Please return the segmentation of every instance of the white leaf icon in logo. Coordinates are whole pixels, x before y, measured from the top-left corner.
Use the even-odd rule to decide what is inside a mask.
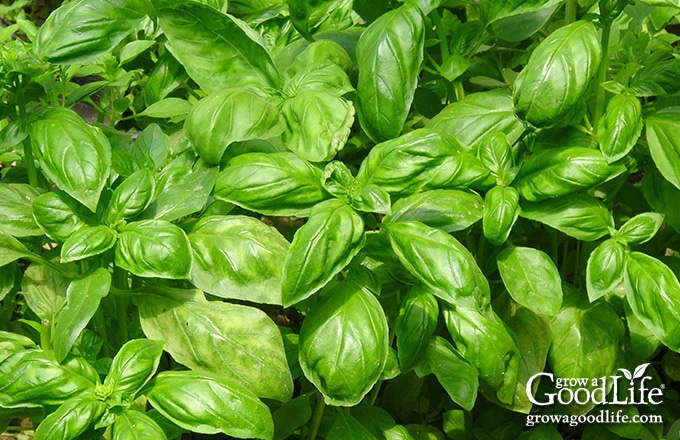
[[[626,379],[627,379],[632,382],[633,378],[633,376],[630,371],[624,368],[619,368],[618,371],[621,371]]]
[[[651,363],[646,363],[641,365],[640,365],[635,369],[633,374],[632,379],[629,380],[640,378],[644,375],[646,369],[650,364]]]

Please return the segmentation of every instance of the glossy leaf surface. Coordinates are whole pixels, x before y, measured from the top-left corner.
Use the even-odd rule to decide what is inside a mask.
[[[151,438],[162,440],[167,440],[166,434],[156,422],[145,414],[135,410],[126,410],[117,416],[113,425],[112,436],[112,440],[121,440]]]
[[[388,323],[380,303],[368,289],[352,279],[348,279],[329,292],[326,300],[310,311],[303,323],[300,333],[300,364],[305,375],[322,393],[327,404],[339,406],[353,406],[360,402],[378,380],[386,363],[388,352]]]
[[[509,329],[491,309],[481,313],[473,309],[457,308],[445,309],[444,314],[446,325],[458,350],[469,363],[476,368],[479,373],[480,378],[496,391],[497,398],[503,403],[512,403],[518,378],[520,355],[514,336]]]
[[[674,351],[680,351],[680,283],[669,267],[653,257],[637,252],[632,252],[627,255],[625,274],[626,297],[631,308],[636,317],[663,343]]]
[[[80,333],[84,329],[99,307],[100,302],[109,292],[111,284],[111,274],[105,268],[98,268],[92,272],[74,280],[70,283],[66,292],[66,303],[63,309],[58,314],[53,336],[53,342],[55,353],[55,358],[60,362],[67,356]]]
[[[42,235],[42,231],[36,222],[32,214],[32,204],[43,192],[26,184],[0,184],[0,212],[4,212],[0,222],[0,230],[15,237],[25,237],[29,236]]]
[[[193,298],[186,298],[187,293],[168,290],[164,296],[151,294],[136,298],[135,302],[139,308],[142,328],[148,338],[165,342],[165,348],[176,361],[198,371],[207,371],[238,382],[259,396],[284,401],[290,398],[293,386],[284,351],[280,332],[274,323],[264,312],[252,307],[213,301],[208,303],[199,293]]]
[[[116,234],[106,226],[100,225],[98,226],[83,226],[71,235],[63,244],[61,251],[61,262],[63,263],[80,260],[100,254],[112,248],[116,241]]]
[[[177,279],[189,278],[192,262],[189,240],[184,232],[178,226],[162,220],[145,220],[128,224],[120,235],[116,247],[116,264],[138,276]]]
[[[516,111],[519,117],[536,126],[552,125],[569,111],[576,103],[584,92],[600,64],[601,50],[595,26],[588,21],[576,21],[559,29],[551,34],[536,47],[526,65],[515,80],[513,87],[513,98]]]
[[[643,123],[641,116],[642,111],[640,102],[638,98],[630,95],[622,94],[615,96],[608,102],[605,114],[599,123],[597,132],[599,140],[600,148],[604,156],[609,162],[613,162],[626,156],[634,146],[641,134]]]
[[[94,212],[111,167],[111,150],[109,142],[100,130],[84,122],[81,117],[71,110],[63,108],[50,108],[41,119],[31,126],[31,142],[42,167],[42,171],[64,191]]]
[[[621,164],[609,164],[606,159],[599,150],[581,147],[572,146],[545,150],[531,156],[521,169],[513,184],[523,198],[529,201],[534,202],[570,194],[580,190],[594,187],[625,172],[626,168]]]
[[[402,372],[407,371],[414,366],[426,351],[436,330],[439,313],[439,306],[435,296],[422,286],[417,286],[412,288],[402,302],[396,324],[395,330],[398,352],[399,365]]]
[[[253,393],[233,380],[191,371],[166,371],[159,374],[152,383],[147,396],[154,408],[178,425],[186,429],[205,434],[223,433],[240,438],[272,439],[274,427],[269,410]]]
[[[537,249],[526,247],[510,247],[503,250],[497,257],[498,268],[504,284],[512,297],[516,302],[536,313],[549,316],[555,316],[559,312],[562,302],[562,296],[561,277],[554,263],[547,254]]]
[[[406,3],[398,8],[383,15],[369,26],[362,34],[357,45],[356,51],[359,74],[357,87],[358,99],[358,116],[362,127],[373,141],[378,142],[389,140],[400,135],[412,102],[423,57],[424,33],[424,22],[419,8],[413,3]]]
[[[497,89],[491,91],[477,93],[469,95],[462,101],[450,104],[446,107],[431,120],[427,128],[452,136],[462,144],[471,148],[477,148],[491,133],[498,132],[506,134],[509,142],[514,142],[524,131],[524,126],[514,113],[512,97],[506,89]]]
[[[654,161],[662,175],[670,182],[680,189],[680,156],[678,152],[680,149],[676,134],[678,130],[680,113],[680,107],[670,107],[660,111],[646,119],[646,134],[651,154]]]
[[[307,217],[311,208],[328,197],[321,184],[321,172],[308,162],[293,153],[247,153],[233,158],[228,165],[218,176],[213,193],[215,198],[233,203],[248,209],[268,215],[292,215],[300,217]]]
[[[586,272],[586,283],[589,300],[592,302],[604,295],[624,281],[624,271],[626,263],[625,248],[614,240],[610,239],[603,242],[595,248],[588,258]]]
[[[463,150],[457,142],[448,136],[426,130],[416,130],[397,138],[376,145],[362,163],[356,178],[358,183],[362,185],[375,184],[391,194],[402,196],[410,195],[425,190],[463,187],[484,181],[490,173],[475,156]]]
[[[265,97],[248,88],[229,88],[212,93],[194,105],[186,120],[185,129],[187,136],[197,153],[206,161],[211,164],[218,164],[224,153],[233,142],[257,139],[267,139],[280,135],[285,129],[277,107]]]
[[[481,219],[483,214],[483,199],[477,194],[470,191],[441,189],[420,192],[396,201],[392,207],[392,213],[383,218],[383,223],[390,223],[406,221],[418,221],[428,226],[440,229],[446,232],[452,232],[466,229]]]
[[[229,87],[240,87],[250,85],[264,87],[275,87],[278,82],[278,73],[267,51],[259,41],[259,37],[243,22],[237,18],[196,2],[177,3],[165,0],[152,0],[158,15],[160,26],[169,41],[168,48],[173,55],[185,68],[190,76],[207,94]]]
[[[498,246],[504,243],[508,238],[513,226],[519,215],[520,210],[519,205],[519,193],[512,187],[495,186],[486,193],[484,201],[483,229],[484,235],[489,242]]]
[[[90,398],[78,398],[69,400],[62,405],[55,411],[46,417],[36,429],[34,439],[42,440],[59,439],[68,440],[75,439],[85,432],[87,428],[101,417],[106,409],[106,405],[104,402]]]
[[[349,206],[338,200],[330,200],[319,204],[312,209],[308,222],[297,231],[283,265],[282,293],[284,305],[292,305],[312,295],[326,284],[346,266],[361,249],[365,242],[364,223],[360,216]]]
[[[127,342],[123,345],[114,358],[109,371],[104,382],[104,387],[111,387],[112,391],[112,395],[120,399],[122,397],[130,401],[134,398],[136,393],[150,380],[155,373],[159,363],[163,350],[163,342],[146,339],[135,339]]]
[[[212,216],[202,218],[192,229],[188,236],[193,254],[193,261],[191,273],[191,281],[196,287],[220,297],[245,300],[258,303],[281,304],[281,282],[283,262],[287,254],[290,245],[275,229],[252,217],[238,216]]]
[[[453,305],[475,308],[487,305],[489,301],[489,289],[488,282],[477,265],[471,253],[453,237],[437,229],[431,228],[419,222],[401,222],[385,225],[393,250],[403,265],[419,280],[432,289],[433,294]]]
[[[614,221],[611,213],[607,207],[597,199],[586,194],[577,194],[567,197],[563,197],[536,203],[521,204],[521,216],[529,219],[538,221],[554,228],[572,237],[586,241],[594,241],[610,232],[610,228],[614,228]]]
[[[94,383],[87,378],[59,364],[54,357],[53,352],[46,352],[35,350],[24,350],[13,355],[3,361],[0,365],[0,405],[4,408],[37,407],[44,405],[59,405],[71,398],[90,395],[94,388]]]
[[[53,12],[39,29],[35,43],[35,48],[37,55],[52,62],[64,64],[81,63],[92,61],[113,49],[117,44],[137,27],[148,12],[147,2],[140,0],[104,0],[96,2],[91,2],[87,0],[78,0],[63,5]]]

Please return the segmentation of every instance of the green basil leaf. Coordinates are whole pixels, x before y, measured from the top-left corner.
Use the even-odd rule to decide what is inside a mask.
[[[496,396],[501,402],[509,404],[513,402],[517,382],[520,359],[520,353],[513,333],[490,308],[481,313],[475,309],[457,307],[444,310],[444,316],[447,328],[452,337],[456,347],[465,359],[477,369],[479,376],[492,388],[496,391]]]
[[[662,226],[665,216],[661,214],[651,212],[639,214],[629,220],[611,237],[626,244],[639,244],[644,243],[652,239],[653,237]]]
[[[198,154],[207,162],[211,164],[218,164],[228,147],[234,142],[258,139],[266,139],[278,136],[284,131],[284,125],[277,107],[268,100],[262,94],[247,88],[233,88],[218,91],[210,94],[196,103],[189,114],[185,124],[185,130],[187,137]]]
[[[196,0],[200,3],[202,3],[210,6],[215,9],[224,13],[226,13],[228,9],[228,4],[227,0]]]
[[[391,210],[391,201],[389,193],[388,193],[377,185],[368,185],[363,187],[352,195],[350,202],[351,206],[359,211],[384,214],[390,214]]]
[[[481,4],[481,14],[488,27],[496,36],[507,41],[516,42],[521,41],[529,37],[539,30],[550,18],[554,12],[561,4],[561,0],[543,0],[527,2],[519,0],[511,1],[497,0],[495,1],[486,1]]]
[[[18,266],[15,262],[0,266],[0,301],[2,301],[6,296],[14,287],[16,279]],[[0,342],[2,339],[0,336]],[[1,361],[1,355],[0,358]]]
[[[589,300],[593,302],[604,295],[623,282],[624,272],[626,260],[625,248],[614,240],[610,239],[603,242],[595,248],[588,258],[586,270],[586,284]]]
[[[234,380],[191,371],[164,371],[156,376],[151,384],[147,397],[155,409],[180,427],[202,434],[216,434],[221,432],[237,438],[253,438],[271,440],[274,429],[272,418],[268,408],[249,390]]]
[[[294,432],[305,425],[312,418],[312,412],[310,406],[310,393],[306,393],[285,403],[272,414],[275,430],[273,440],[284,440],[292,436]]]
[[[159,101],[175,90],[189,78],[182,65],[174,58],[170,52],[165,52],[159,58],[152,68],[148,73],[147,79],[143,91],[146,104],[151,104]]]
[[[484,139],[479,148],[479,155],[482,162],[491,172],[496,179],[497,185],[502,186],[508,186],[515,177],[519,169],[514,164],[513,152],[506,135],[502,133],[497,133]]]
[[[100,302],[109,292],[111,284],[111,275],[108,270],[101,267],[72,281],[69,285],[66,292],[66,304],[57,316],[57,320],[54,326],[53,340],[55,359],[60,362],[67,356],[81,332],[86,326],[99,307]]]
[[[327,440],[378,440],[371,432],[352,416],[344,413],[339,413],[338,417],[331,427],[326,437]]]
[[[414,3],[404,3],[398,8],[382,15],[367,27],[359,39],[356,49],[358,71],[357,96],[357,108],[360,124],[369,137],[375,142],[385,141],[399,136],[408,115],[417,84],[423,58],[424,36],[424,23],[421,11]]]
[[[481,219],[483,214],[483,200],[479,195],[471,191],[457,190],[448,190],[440,189],[420,192],[399,200],[393,204],[392,214],[385,216],[382,221],[383,224],[407,221],[417,221],[431,227],[440,229],[446,232],[452,232],[466,229]]]
[[[104,0],[94,3],[84,0],[78,0],[64,4],[50,14],[47,20],[40,28],[35,39],[34,48],[37,55],[52,62],[62,64],[87,63],[95,60],[102,55],[109,52],[117,46],[120,41],[136,29],[148,12],[147,2],[140,0]]]
[[[162,119],[165,118],[171,118],[174,120],[183,120],[192,108],[192,104],[185,99],[174,97],[167,98],[164,98],[151,104],[142,111],[136,114],[135,116],[140,117],[145,116],[145,117]]]
[[[32,206],[33,215],[38,225],[50,238],[60,242],[66,241],[74,232],[87,225],[95,225],[96,221],[90,211],[71,197],[62,191],[45,193],[35,199]]]
[[[299,93],[310,92],[328,92],[338,97],[354,90],[346,71],[351,71],[352,62],[349,56],[339,44],[331,40],[317,40],[296,57],[295,61],[286,71],[287,78],[282,89],[287,96],[294,96]],[[326,58],[305,56],[305,51],[315,47],[314,45],[321,45],[333,53]],[[301,58],[309,60],[307,64],[300,63]],[[321,51],[317,50],[313,52],[319,53]]]
[[[412,288],[402,302],[395,328],[399,366],[402,372],[410,370],[419,360],[430,344],[430,341],[436,330],[439,312],[439,306],[434,295],[425,288],[417,286]]]
[[[364,221],[350,206],[341,201],[333,199],[318,204],[311,211],[308,222],[297,231],[283,265],[282,292],[284,306],[288,307],[309,297],[325,285],[346,266],[363,247],[365,243]]]
[[[612,375],[617,369],[622,340],[624,336],[624,325],[613,309],[606,302],[598,301],[589,305],[584,300],[581,305],[568,303],[552,322],[553,341],[549,353],[549,364],[556,377],[595,378]],[[594,404],[588,403],[584,405],[574,404],[568,406],[569,412],[582,414],[593,408]],[[588,381],[586,388],[594,389],[592,382]],[[580,293],[573,294],[580,297]]]
[[[352,408],[352,415],[358,421],[378,439],[395,440],[413,440],[404,426],[398,425],[387,411],[377,406],[362,403]]]
[[[642,363],[651,359],[657,351],[661,343],[656,337],[640,320],[635,314],[627,302],[625,305],[625,317],[630,339],[630,344],[631,354]]]
[[[41,440],[47,440],[56,439],[69,440],[76,439],[87,430],[89,426],[97,421],[103,415],[106,410],[106,403],[89,397],[84,398],[77,398],[68,400],[55,411],[48,415],[38,426],[35,432],[34,439]]]
[[[213,194],[215,198],[233,203],[247,209],[267,215],[307,217],[312,207],[328,197],[321,183],[321,172],[307,161],[290,152],[280,153],[247,153],[234,157],[226,168],[218,175]]]
[[[625,275],[626,298],[635,316],[665,345],[675,351],[680,351],[680,283],[670,268],[660,261],[647,255],[637,252],[631,252],[627,256]]]
[[[0,230],[0,266],[6,265],[14,261],[31,255],[31,252],[18,240],[12,236]]]
[[[614,227],[614,220],[611,212],[604,204],[594,197],[586,194],[575,194],[568,197],[562,197],[535,203],[522,203],[520,216],[543,223],[579,240],[588,241],[594,241],[609,233]]]
[[[421,362],[415,369],[421,376],[428,373],[432,372],[453,401],[468,411],[472,410],[476,401],[479,382],[477,369],[461,356],[455,348],[445,339],[439,336],[434,336],[426,348],[424,366]]]
[[[126,64],[133,60],[153,46],[156,42],[153,40],[135,40],[127,43],[122,47],[118,56],[119,61],[120,65]]]
[[[347,73],[353,69],[353,62],[343,47],[331,40],[323,39],[314,42],[297,55],[292,63],[285,71],[286,79],[283,86],[283,92],[290,97],[302,91],[322,91],[331,92],[336,95],[341,95],[354,90]]]
[[[115,260],[117,265],[141,277],[154,277],[174,279],[189,279],[192,262],[190,243],[184,231],[175,225],[163,220],[143,220],[128,224],[120,234],[115,250]]]
[[[357,184],[365,186],[371,184],[375,184],[391,194],[399,196],[405,196],[432,189],[465,187],[484,181],[490,173],[475,156],[463,150],[453,138],[435,132],[419,129],[392,140],[381,143],[372,148],[367,158],[362,162],[356,178]]]
[[[646,135],[651,155],[654,162],[665,179],[680,189],[680,154],[678,153],[680,146],[676,137],[676,133],[680,126],[678,119],[680,116],[680,107],[670,107],[663,109],[646,119]]]
[[[505,321],[509,328],[513,331],[521,357],[519,365],[517,385],[513,403],[508,407],[514,411],[528,414],[531,410],[533,405],[527,394],[527,385],[532,376],[544,371],[552,338],[549,319],[538,315],[526,308],[518,308],[513,316]],[[530,391],[532,396],[535,396],[539,385],[538,381],[533,381]]]
[[[293,389],[291,374],[287,364],[281,335],[276,325],[265,313],[256,308],[220,302],[209,302],[202,298],[202,294],[192,300],[188,300],[166,288],[166,296],[148,294],[133,298],[139,308],[142,328],[148,338],[165,342],[164,349],[170,353],[176,361],[196,370],[207,371],[237,381],[259,396],[284,401],[290,399]]]
[[[169,146],[169,138],[156,123],[152,123],[145,128],[137,137],[132,144],[118,145],[112,150],[112,166],[114,171],[126,178],[142,168],[146,168],[152,171],[163,166],[166,162]]]
[[[103,225],[97,226],[83,226],[71,235],[64,243],[61,249],[61,263],[76,261],[100,254],[112,248],[115,244],[117,238],[115,233],[108,227]]]
[[[55,360],[53,352],[49,352],[33,350],[26,350],[17,353],[4,360],[0,365],[0,408],[18,408],[37,407],[41,405],[59,405],[72,398],[92,395],[95,384],[88,379],[62,366]]]
[[[128,176],[114,191],[111,199],[108,205],[106,215],[106,222],[110,225],[115,225],[121,220],[133,217],[145,210],[153,198],[155,189],[155,182],[152,173],[146,168],[142,168]]]
[[[488,282],[477,265],[471,253],[451,235],[418,222],[400,222],[382,225],[387,231],[393,251],[398,257],[401,262],[414,276],[431,289],[433,294],[439,298],[453,305],[464,306],[472,308],[483,307],[489,303],[490,294]]]
[[[500,88],[491,91],[471,94],[467,96],[463,100],[448,105],[429,122],[427,128],[453,137],[463,145],[473,149],[479,148],[487,138],[495,133],[504,133],[507,137],[507,141],[512,144],[524,133],[524,124],[516,117],[513,106],[512,97],[506,89]]]
[[[167,436],[163,430],[152,418],[141,412],[134,410],[128,409],[117,415],[116,419],[113,425],[112,434],[112,440],[147,439],[167,440]]]
[[[497,257],[498,269],[504,284],[512,297],[516,302],[536,313],[549,316],[555,316],[559,312],[562,302],[562,291],[560,274],[554,263],[547,254],[537,249],[526,247],[510,247],[503,250]]]
[[[600,63],[601,51],[596,29],[593,23],[580,20],[567,25],[553,32],[540,43],[532,53],[526,65],[517,77],[513,85],[513,97],[516,113],[522,119],[536,126],[543,126],[555,124],[574,106],[584,93],[591,79],[596,73]]]
[[[600,148],[604,156],[610,163],[623,158],[630,152],[636,143],[641,133],[643,124],[641,104],[638,98],[627,94],[621,94],[613,97],[607,105],[605,115],[600,119],[597,130],[599,140]]]
[[[626,172],[626,167],[622,164],[609,164],[606,159],[599,150],[582,147],[571,146],[558,148],[547,149],[532,155],[521,169],[515,180],[513,185],[526,200],[533,202],[570,194],[580,190],[594,187]]]
[[[648,167],[645,171],[642,181],[642,192],[645,199],[655,211],[665,214],[665,220],[667,224],[673,227],[676,231],[680,230],[680,210],[675,209],[680,198],[680,190],[668,181],[653,167]]]
[[[33,217],[32,204],[43,192],[26,184],[12,183],[2,183],[0,186],[0,212],[4,212],[0,222],[0,230],[15,237],[24,237],[42,235],[43,233]]]
[[[179,3],[166,0],[151,0],[157,12],[160,26],[168,40],[168,49],[172,54],[185,68],[190,76],[205,92],[209,93],[231,87],[256,86],[265,88],[278,86],[278,73],[267,51],[261,42],[259,36],[242,21],[230,15],[194,1]]]
[[[303,91],[284,101],[281,107],[281,111],[286,121],[286,128],[283,139],[288,148],[300,156],[312,162],[329,161],[343,148],[349,136],[354,120],[355,109],[351,102],[332,92],[320,91]]]
[[[637,71],[630,81],[630,92],[639,97],[661,96],[677,93],[680,89],[677,84],[680,79],[680,62],[676,59],[672,58],[664,61],[659,60],[648,64]],[[676,9],[679,5],[675,4],[671,5],[665,4],[662,6],[674,6]]]
[[[238,216],[212,216],[202,218],[192,229],[188,235],[193,253],[193,262],[191,274],[191,281],[196,287],[219,297],[244,300],[257,303],[282,304],[281,289],[281,282],[283,262],[290,246],[277,230],[252,217]]]
[[[56,322],[57,315],[60,311],[66,302],[66,295],[67,289],[71,280],[62,275],[54,269],[43,265],[34,263],[29,266],[25,271],[21,281],[21,290],[28,306],[41,320],[45,320],[50,324]]]
[[[216,167],[210,167],[201,159],[196,160],[191,152],[177,157],[163,169],[157,179],[154,200],[142,214],[144,218],[154,218],[159,220],[172,221],[199,211],[204,208],[214,186],[218,171]]]
[[[518,217],[520,212],[518,192],[512,187],[495,186],[486,193],[484,201],[483,228],[484,235],[488,241],[495,245],[500,246],[507,240],[514,224]]]
[[[322,393],[327,404],[338,406],[352,406],[358,404],[371,389],[380,377],[387,360],[389,346],[387,318],[379,302],[370,290],[349,278],[329,291],[325,301],[313,308],[308,314],[303,322],[300,332],[300,364],[305,375]]]
[[[127,342],[123,345],[113,359],[109,372],[104,381],[103,385],[110,388],[112,394],[129,398],[130,402],[134,399],[135,395],[152,377],[155,373],[161,358],[164,343],[160,341],[155,341],[147,339],[135,339]]]
[[[64,108],[51,108],[45,112],[42,118],[33,123],[31,129],[31,141],[44,173],[57,184],[57,186],[95,213],[101,192],[109,176],[111,165],[111,148],[108,140],[99,129],[84,122],[80,116],[71,110]]]

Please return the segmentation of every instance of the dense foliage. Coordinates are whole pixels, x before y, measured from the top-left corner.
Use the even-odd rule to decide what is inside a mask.
[[[34,430],[34,439],[170,439],[199,434],[260,439],[557,439],[680,438],[680,259],[680,60],[676,35],[680,6],[678,0],[538,0],[534,1],[462,0],[71,0],[56,8],[39,27],[24,17],[28,1],[0,5],[8,16],[0,35],[0,164],[0,431]],[[528,423],[528,416],[595,414],[602,410],[663,417],[663,423]],[[584,385],[575,397],[538,405],[561,388],[548,378],[603,378],[599,405],[596,381]],[[607,404],[628,384],[653,390],[657,399],[628,399],[626,405]]]

